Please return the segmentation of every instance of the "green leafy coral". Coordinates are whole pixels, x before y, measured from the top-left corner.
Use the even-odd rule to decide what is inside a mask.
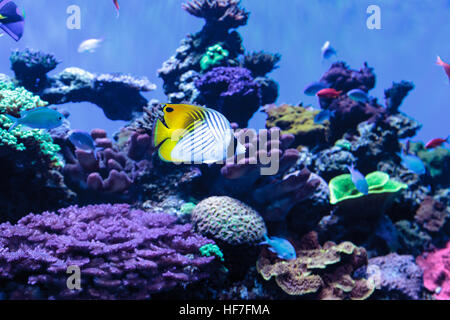
[[[214,66],[217,66],[224,60],[229,56],[229,51],[223,48],[221,44],[218,43],[208,48],[207,49],[205,53],[202,57],[200,61],[200,66],[202,70],[203,71],[207,70]]]
[[[14,123],[4,115],[6,114],[19,117],[21,112],[29,110],[34,108],[46,106],[46,102],[42,101],[39,97],[34,95],[22,87],[15,87],[14,84],[7,82],[0,82],[0,147],[3,153],[14,152],[26,152],[30,157],[31,164],[38,162],[45,162],[51,167],[61,167],[62,164],[58,156],[60,149],[58,145],[54,144],[51,136],[47,133],[40,130],[21,130],[21,125],[9,131],[8,130]]]
[[[357,190],[351,178],[351,174],[343,174],[334,178],[329,182],[330,198],[330,204],[336,204],[343,201],[358,198],[365,196]],[[389,175],[383,172],[376,171],[369,174],[365,177],[369,187],[369,195],[371,194],[394,193],[407,188],[407,185],[390,179]]]

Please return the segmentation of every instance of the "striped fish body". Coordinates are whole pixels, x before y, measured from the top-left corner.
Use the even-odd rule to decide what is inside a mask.
[[[223,115],[215,110],[207,108],[183,104],[166,104],[163,109],[163,114],[161,118],[157,119],[153,130],[154,138],[154,146],[158,148],[159,157],[164,161],[171,162],[196,163],[214,163],[226,159],[230,144],[234,141],[234,137],[230,123]]]

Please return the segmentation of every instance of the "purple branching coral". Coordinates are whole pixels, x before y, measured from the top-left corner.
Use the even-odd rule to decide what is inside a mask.
[[[176,218],[166,214],[159,214],[130,209],[128,205],[121,204],[113,205],[104,204],[79,208],[75,206],[60,210],[56,213],[47,211],[41,215],[30,214],[22,219],[15,225],[8,223],[0,224],[0,291],[8,299],[147,299],[152,294],[166,291],[178,286],[184,286],[208,277],[216,266],[215,257],[202,257],[200,247],[214,242],[193,232],[190,224],[176,224]],[[81,290],[70,290],[67,286],[68,277],[67,270],[69,266],[78,266],[81,272]]]
[[[182,8],[192,15],[201,18],[205,19],[206,23],[204,30],[211,31],[215,29],[223,30],[227,30],[240,27],[247,24],[249,13],[244,9],[240,7],[240,0],[192,0],[182,5]]]
[[[194,82],[200,94],[198,102],[212,108],[216,109],[227,117],[230,121],[238,123],[241,127],[245,127],[248,121],[257,110],[262,103],[260,87],[254,80],[249,70],[241,67],[217,67],[208,72],[201,78]]]

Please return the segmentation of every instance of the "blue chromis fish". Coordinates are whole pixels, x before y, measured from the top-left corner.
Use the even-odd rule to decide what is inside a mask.
[[[89,39],[84,41],[79,45],[78,50],[79,53],[86,53],[84,52],[94,53],[100,46],[100,44],[105,40],[101,38],[99,39]]]
[[[168,162],[209,164],[224,160],[236,154],[240,154],[245,153],[245,147],[240,143],[233,144],[233,154],[228,154],[231,145],[236,139],[233,133],[230,122],[220,113],[212,109],[196,106],[184,104],[165,104],[159,118],[155,121],[153,133],[153,144],[158,150],[158,154],[161,160]]]
[[[276,237],[272,237],[270,238],[266,235],[264,235],[264,241],[259,244],[264,245],[268,245],[271,252],[276,253],[278,257],[282,259],[289,260],[296,259],[296,253],[295,249],[289,241],[285,239]]]
[[[68,140],[76,147],[76,148],[87,151],[95,151],[95,143],[93,139],[89,133],[79,130],[73,130],[69,132]]]
[[[336,50],[331,46],[330,41],[326,41],[322,47],[321,50],[322,54],[322,58],[324,59],[328,59],[332,57],[332,56],[337,54]]]
[[[426,173],[426,169],[424,164],[420,158],[414,155],[397,153],[397,154],[401,159],[401,164],[408,169],[413,172],[419,175],[425,174]]]
[[[321,124],[325,122],[331,120],[329,119],[335,116],[335,111],[331,111],[327,109],[323,110],[321,110],[314,118],[314,122],[317,124]]]
[[[351,175],[351,178],[353,183],[358,191],[365,195],[369,194],[369,187],[367,182],[363,174],[354,167],[353,163],[352,166],[347,166],[348,169]]]
[[[366,92],[360,89],[354,89],[347,92],[347,96],[351,99],[357,102],[361,102],[365,103],[369,101],[369,98]]]
[[[8,131],[12,130],[19,125],[23,125],[30,128],[37,129],[45,129],[49,130],[60,126],[63,122],[64,116],[56,110],[51,109],[47,107],[40,107],[26,111],[20,112],[20,118],[17,118],[10,115],[6,115],[14,124],[10,127]]]
[[[329,87],[329,85],[325,83],[321,82],[311,82],[304,90],[304,94],[310,96],[314,96],[321,90]]]

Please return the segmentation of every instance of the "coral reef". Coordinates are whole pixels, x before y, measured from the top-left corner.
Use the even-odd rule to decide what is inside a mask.
[[[177,50],[176,54],[166,61],[158,72],[164,83],[163,88],[171,103],[184,102],[205,105],[220,111],[231,121],[239,123],[240,127],[245,127],[247,122],[256,110],[262,105],[274,102],[278,95],[278,84],[265,75],[275,68],[280,59],[279,55],[267,54],[263,52],[247,54],[242,46],[242,39],[238,32],[229,30],[247,24],[248,14],[240,5],[240,1],[234,0],[195,0],[182,5],[185,10],[196,17],[205,18],[206,24],[200,32],[189,35],[181,41],[181,45]]]
[[[314,117],[320,112],[309,110],[301,106],[293,106],[285,104],[280,106],[270,105],[265,105],[264,110],[267,115],[266,128],[279,127],[283,133],[293,134],[295,138],[293,145],[295,147],[302,146],[315,147],[327,142],[329,134],[329,126],[326,124],[318,124],[314,122]]]
[[[359,248],[349,242],[344,242],[338,245],[332,242],[327,242],[321,247],[318,241],[316,233],[312,232],[303,237],[297,249],[297,259],[290,261],[281,261],[275,258],[267,250],[263,250],[257,262],[257,269],[264,279],[268,280],[274,277],[276,282],[284,292],[290,295],[310,295],[314,298],[326,300],[333,299],[348,299],[359,300],[366,299],[374,292],[374,285],[370,280],[362,279],[353,279],[351,275],[358,268],[367,264],[367,256],[364,248]]]
[[[152,84],[147,78],[135,78],[129,75],[121,74],[94,74],[79,68],[67,68],[55,76],[47,76],[46,73],[56,67],[56,61],[54,57],[45,53],[26,50],[13,52],[11,58],[12,66],[17,81],[29,90],[51,104],[62,104],[70,102],[91,102],[102,108],[106,116],[112,120],[132,120],[133,113],[141,112],[148,102],[140,93],[156,90],[156,85]]]
[[[406,81],[402,81],[399,83],[393,83],[392,87],[384,91],[386,103],[386,107],[390,113],[394,114],[398,112],[398,109],[401,104],[410,91],[414,89],[414,83]]]
[[[48,212],[38,215],[27,215],[15,225],[7,223],[0,225],[0,275],[1,291],[10,299],[142,299],[150,298],[151,294],[169,290],[177,286],[186,285],[208,277],[213,272],[216,258],[202,256],[200,248],[214,242],[192,232],[190,224],[182,225],[175,224],[176,219],[166,214],[157,214],[132,209],[127,205],[99,205],[83,207],[71,207],[59,210],[58,213]],[[66,283],[68,277],[66,272],[69,266],[80,267],[82,280],[80,290],[69,290]]]
[[[250,117],[254,114],[262,103],[261,99],[261,95],[258,83],[255,82],[249,70],[239,67],[216,67],[195,81],[195,85],[201,94],[196,100],[201,104],[216,109],[224,115],[232,122],[238,123],[241,127],[245,127]]]
[[[410,152],[417,155],[421,159],[425,165],[435,185],[441,187],[445,188],[450,186],[450,150],[442,147],[439,147],[432,150],[426,150],[423,143],[420,142],[416,143],[410,143]]]
[[[10,131],[9,130],[13,123],[4,115],[19,116],[21,112],[35,108],[46,106],[45,102],[22,87],[16,87],[13,83],[0,82],[0,161],[2,168],[0,176],[3,182],[1,187],[0,198],[4,208],[0,216],[0,221],[10,220],[14,221],[33,210],[40,211],[56,208],[66,204],[73,199],[73,195],[64,184],[60,170],[63,164],[58,154],[60,148],[53,141],[49,134],[38,130],[21,130],[22,126],[17,127]]]
[[[423,275],[424,285],[427,290],[434,293],[434,298],[438,300],[450,300],[450,270],[449,266],[450,246],[450,241],[445,248],[431,252],[426,252],[416,259],[417,264],[423,269]]]
[[[265,224],[263,219],[257,212],[247,205],[238,200],[228,197],[210,197],[197,204],[192,213],[192,221],[197,231],[204,235],[217,241],[224,242],[230,245],[240,245],[244,244],[253,245],[261,241],[267,232]]]
[[[401,300],[418,300],[422,298],[423,284],[423,273],[419,266],[415,264],[414,257],[407,255],[399,255],[395,253],[387,255],[369,259],[368,264],[355,272],[355,275],[370,279],[375,283],[375,290],[373,298],[378,299]]]

